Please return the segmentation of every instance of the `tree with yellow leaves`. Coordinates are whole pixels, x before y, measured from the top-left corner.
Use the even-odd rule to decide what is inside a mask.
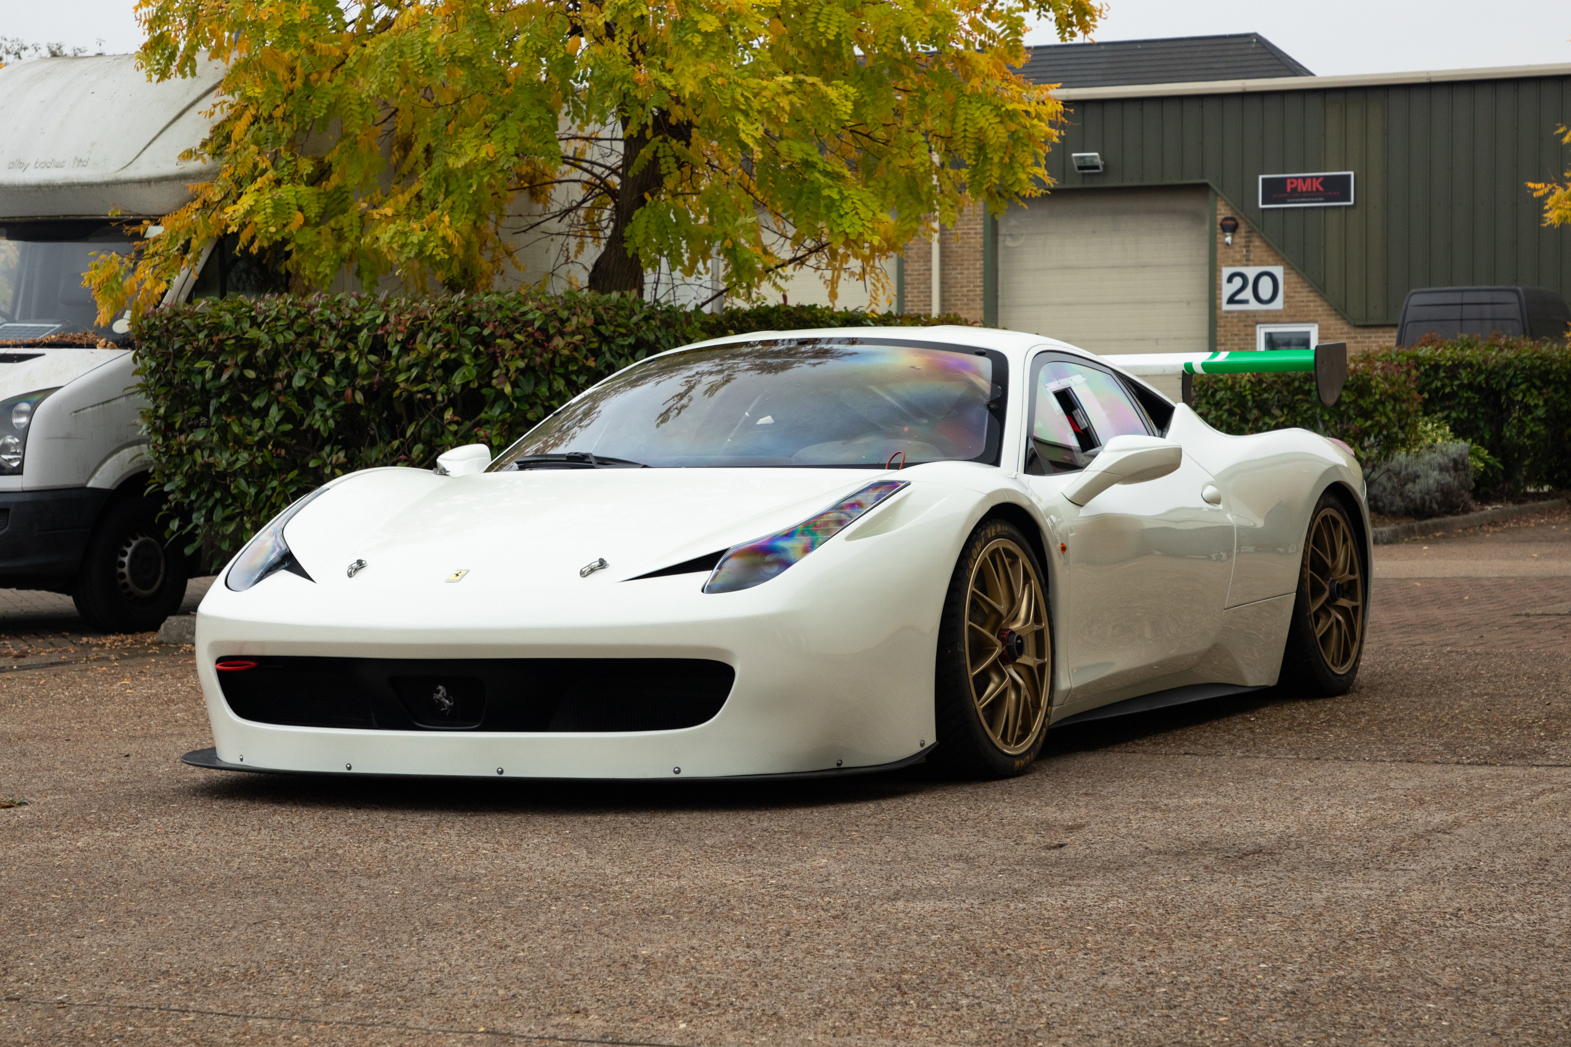
[[[1571,223],[1571,185],[1550,182],[1542,183],[1530,182],[1526,185],[1532,190],[1535,198],[1545,199],[1544,226],[1559,226]],[[1571,145],[1571,129],[1561,125],[1558,129],[1563,144]],[[1571,182],[1571,171],[1567,171],[1566,178]]]
[[[327,0],[139,0],[138,16],[147,34],[140,61],[155,79],[192,74],[205,56],[225,65],[211,133],[193,156],[215,162],[216,174],[131,257],[101,256],[89,275],[104,315],[146,309],[221,234],[236,233],[241,249],[284,255],[297,286],[321,287],[347,266],[368,289],[389,272],[416,286],[485,289],[515,261],[518,227],[559,237],[587,262],[589,290],[641,294],[646,270],[663,263],[688,276],[717,263],[732,294],[767,286],[796,264],[861,279],[934,219],[950,224],[967,205],[983,200],[996,210],[1045,188],[1044,152],[1057,140],[1061,108],[1048,91],[1019,77],[1028,19],[1050,18],[1062,39],[1090,33],[1101,11],[1091,0]]]

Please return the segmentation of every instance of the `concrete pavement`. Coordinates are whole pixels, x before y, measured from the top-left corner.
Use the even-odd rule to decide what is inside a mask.
[[[1359,686],[1345,698],[1307,702],[1269,693],[1061,730],[1033,772],[1009,783],[949,783],[914,773],[812,785],[322,781],[203,773],[174,762],[181,751],[211,744],[187,649],[67,644],[66,666],[0,673],[0,794],[32,801],[0,814],[0,1042],[54,1044],[599,1042],[669,1044],[1567,1044],[1571,1035],[1571,615],[1571,580],[1548,565],[1571,562],[1571,512],[1534,522],[1378,548],[1375,613]],[[1455,575],[1443,564],[1500,564],[1496,575]]]

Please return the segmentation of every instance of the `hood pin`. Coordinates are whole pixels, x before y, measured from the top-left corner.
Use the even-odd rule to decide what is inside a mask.
[[[357,559],[349,565],[347,569],[347,577],[352,578],[359,572],[367,567],[367,562],[363,559]]]
[[[587,578],[592,574],[609,566],[607,561],[603,558],[597,558],[579,570],[579,574],[581,578]]]

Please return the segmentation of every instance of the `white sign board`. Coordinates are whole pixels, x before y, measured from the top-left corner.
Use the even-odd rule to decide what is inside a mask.
[[[1252,267],[1223,267],[1221,294],[1223,311],[1262,310],[1282,310],[1284,295],[1284,266],[1256,266]]]

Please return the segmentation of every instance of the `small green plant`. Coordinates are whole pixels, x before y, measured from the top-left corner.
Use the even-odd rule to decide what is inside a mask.
[[[1469,457],[1470,446],[1465,441],[1452,441],[1433,444],[1414,451],[1397,453],[1368,474],[1368,503],[1372,511],[1388,515],[1424,518],[1462,513],[1472,508],[1473,467]]]
[[[1402,450],[1411,454],[1424,451],[1435,446],[1457,442],[1457,438],[1447,423],[1441,418],[1425,415],[1420,418],[1415,434],[1414,444]],[[1474,475],[1480,475],[1490,469],[1499,469],[1499,463],[1484,447],[1467,441],[1461,441],[1467,444],[1469,461]]]

